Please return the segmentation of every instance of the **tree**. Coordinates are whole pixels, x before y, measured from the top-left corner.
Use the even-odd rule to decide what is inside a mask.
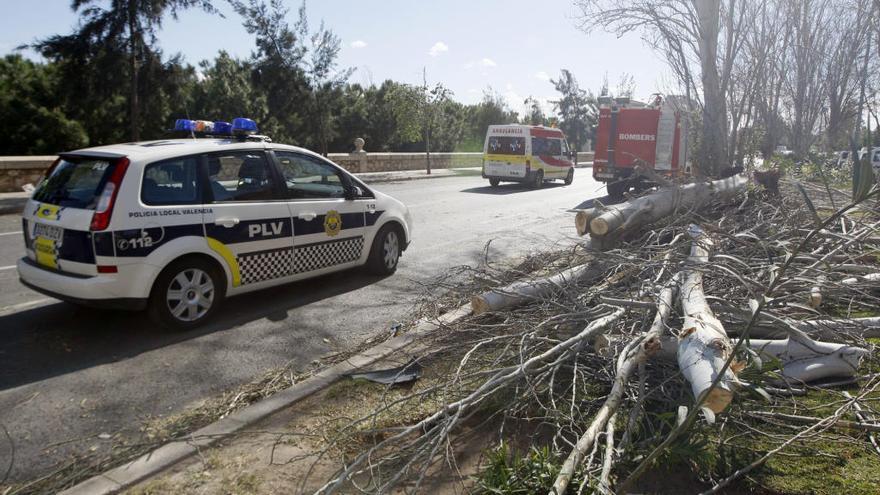
[[[524,100],[523,104],[529,113],[523,117],[523,123],[533,125],[546,125],[546,118],[538,100],[531,96],[530,96]]]
[[[562,69],[560,79],[550,81],[561,95],[560,99],[553,102],[560,119],[560,127],[569,139],[573,141],[575,151],[580,151],[582,141],[592,137],[592,130],[596,123],[597,118],[595,100],[590,93],[580,88],[576,79],[568,70]]]
[[[728,166],[727,140],[728,120],[726,100],[734,64],[742,46],[749,19],[738,0],[579,0],[575,3],[581,11],[579,27],[586,32],[601,27],[620,36],[632,32],[640,32],[645,42],[662,54],[677,77],[688,101],[695,100],[701,105],[701,132],[698,157],[700,165],[697,169],[698,173],[715,175]],[[724,41],[719,53],[719,39]]]
[[[448,115],[442,111],[453,93],[439,82],[432,86],[428,85],[426,75],[423,70],[423,82],[422,86],[408,85],[398,85],[389,97],[392,103],[399,128],[398,133],[404,139],[413,141],[418,139],[419,133],[424,140],[427,163],[426,173],[431,174],[431,165],[430,156],[432,135],[438,126],[443,125]]]
[[[233,7],[242,18],[245,29],[257,37],[257,50],[253,55],[257,84],[266,92],[269,111],[269,129],[276,130],[277,138],[310,146],[326,154],[336,131],[332,110],[333,104],[341,98],[343,86],[353,69],[336,70],[336,61],[340,48],[340,39],[322,24],[315,33],[309,33],[305,1],[299,7],[297,20],[292,26],[285,20],[289,11],[280,0],[247,0],[230,0]]]
[[[85,130],[80,123],[67,117],[58,94],[58,87],[61,83],[56,66],[39,64],[24,59],[19,55],[8,55],[0,60],[0,148],[7,154],[54,154],[60,151],[86,146],[88,139]]]
[[[221,50],[213,62],[205,60],[200,63],[202,80],[193,88],[192,103],[189,109],[191,115],[198,118],[217,121],[228,121],[239,116],[251,118],[261,123],[266,121],[268,113],[266,95],[254,85],[253,75],[254,67],[250,62],[233,58],[225,51]]]
[[[79,29],[71,35],[63,36],[54,36],[37,44],[36,48],[50,55],[60,47],[79,48],[81,52],[90,50],[86,45],[106,47],[110,50],[124,53],[127,59],[129,121],[130,139],[134,141],[140,140],[141,130],[141,68],[145,60],[159,53],[153,46],[164,17],[167,12],[176,20],[180,11],[191,8],[199,8],[208,13],[217,13],[210,0],[111,0],[106,8],[97,4],[105,4],[99,0],[73,0],[71,6],[74,11],[80,13],[82,19]],[[113,68],[118,73],[120,67]]]

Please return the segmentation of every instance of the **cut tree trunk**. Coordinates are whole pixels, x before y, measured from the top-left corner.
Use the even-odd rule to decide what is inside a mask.
[[[692,209],[715,200],[725,201],[743,191],[748,181],[742,174],[728,178],[709,182],[697,182],[678,187],[662,188],[650,194],[616,205],[609,206],[597,216],[590,219],[589,230],[593,237],[599,237],[622,233],[654,222],[672,214],[682,208]],[[576,215],[576,227],[579,220]]]
[[[868,350],[839,343],[813,341],[808,343],[792,339],[774,340],[767,340],[751,339],[748,345],[763,356],[779,359],[783,364],[782,373],[784,377],[804,382],[833,377],[850,377],[854,375],[862,358],[868,355]]]
[[[471,304],[474,314],[480,314],[491,311],[496,311],[513,307],[545,297],[569,284],[585,282],[602,276],[605,272],[604,265],[589,263],[564,270],[554,275],[533,280],[518,281],[507,286],[493,289],[472,297]]]
[[[712,388],[732,350],[732,345],[720,321],[715,317],[706,300],[702,284],[703,273],[697,268],[707,263],[712,241],[699,227],[691,225],[688,232],[695,238],[688,261],[693,267],[686,271],[680,292],[680,300],[684,317],[683,329],[679,335],[678,363],[683,375],[691,385],[695,399],[699,402],[705,398],[702,405],[717,413],[724,411],[731,401],[737,380],[731,366],[728,366],[718,384]]]

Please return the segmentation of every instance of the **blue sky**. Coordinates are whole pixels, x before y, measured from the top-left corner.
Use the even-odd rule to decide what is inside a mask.
[[[606,72],[613,88],[623,72],[633,75],[636,83],[636,96],[644,98],[657,91],[669,91],[671,79],[664,63],[633,34],[620,39],[601,31],[586,35],[575,27],[576,9],[566,0],[527,1],[523,0],[358,0],[313,0],[307,4],[308,17],[315,28],[322,19],[342,40],[340,66],[357,68],[350,81],[364,83],[378,83],[387,78],[410,83],[421,82],[423,67],[430,83],[439,81],[454,91],[454,98],[465,103],[477,102],[489,88],[505,97],[514,110],[523,111],[522,100],[531,95],[542,101],[556,98],[556,93],[549,79],[558,77],[561,67],[571,70],[583,87],[597,91]],[[220,48],[243,58],[251,53],[254,41],[241,26],[240,19],[223,1],[214,0],[226,17],[210,16],[199,11],[184,12],[177,21],[167,18],[159,35],[160,44],[167,54],[179,52],[192,64],[215,55]],[[44,0],[36,1],[0,0],[4,13],[0,21],[0,54],[10,53],[16,46],[56,33],[69,33],[77,23],[77,15],[71,11],[69,0]],[[288,0],[293,23],[300,1]]]

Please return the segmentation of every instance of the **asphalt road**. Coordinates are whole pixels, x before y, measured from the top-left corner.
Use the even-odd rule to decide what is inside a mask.
[[[425,293],[425,283],[458,265],[476,265],[483,259],[485,244],[491,239],[489,255],[494,260],[569,243],[575,234],[572,209],[605,192],[603,187],[592,180],[589,169],[577,169],[573,185],[549,184],[538,191],[510,183],[493,189],[479,175],[373,185],[409,205],[414,219],[413,241],[394,276],[380,279],[355,270],[232,298],[226,302],[214,321],[203,328],[182,334],[155,330],[143,314],[92,310],[48,299],[21,286],[13,265],[24,252],[18,215],[0,216],[0,423],[8,430],[15,447],[11,481],[31,479],[47,473],[74,454],[109,448],[110,442],[98,437],[105,434],[136,438],[143,420],[177,413],[288,362],[301,369],[320,356],[364,340],[403,319]],[[0,473],[5,472],[13,449],[0,434]]]

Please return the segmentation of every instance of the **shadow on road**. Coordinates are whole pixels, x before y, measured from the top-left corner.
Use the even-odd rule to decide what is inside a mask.
[[[156,327],[144,313],[99,310],[81,307],[61,302],[0,317],[0,391],[83,369],[123,360],[149,351],[217,332],[223,332],[262,318],[272,321],[284,321],[292,310],[373,284],[383,279],[354,269],[226,299],[212,321],[204,326],[187,332],[176,332]]]
[[[621,203],[625,201],[625,198],[613,199],[607,195],[601,197],[589,199],[573,207],[572,210],[582,209],[586,209],[601,206],[608,206]]]
[[[504,195],[518,193],[523,193],[533,191],[538,191],[527,186],[529,185],[517,183],[507,183],[494,187],[488,185],[460,190],[464,193],[489,194],[494,195]],[[553,189],[562,187],[566,187],[563,183],[545,183],[541,189]]]

